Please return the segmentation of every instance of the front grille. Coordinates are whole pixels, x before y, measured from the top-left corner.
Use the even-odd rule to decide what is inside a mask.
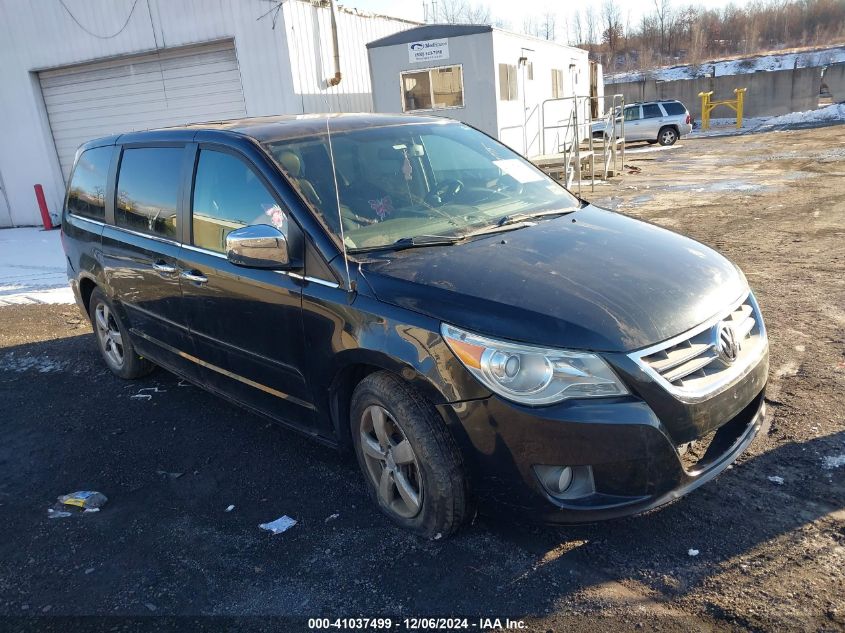
[[[711,395],[740,375],[763,355],[767,343],[765,330],[759,310],[753,295],[749,294],[746,298],[722,317],[664,343],[633,354],[632,358],[644,369],[672,393],[681,396],[703,397]],[[738,349],[733,360],[724,350],[730,346],[725,343],[727,329],[732,330]]]

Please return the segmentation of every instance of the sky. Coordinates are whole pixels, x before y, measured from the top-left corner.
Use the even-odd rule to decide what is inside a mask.
[[[502,20],[510,30],[520,31],[526,18],[533,17],[539,18],[547,11],[551,10],[562,16],[579,8],[583,11],[588,4],[574,0],[559,0],[555,2],[547,0],[469,0],[471,4],[484,4],[490,8],[493,20]],[[423,0],[340,0],[339,4],[352,8],[419,21],[424,21]],[[621,10],[623,26],[630,13],[630,24],[636,24],[644,13],[654,12],[654,0],[615,0]],[[707,8],[721,8],[729,4],[732,0],[709,0],[705,3]],[[702,6],[700,2],[693,0],[670,0],[676,8],[693,4]],[[733,5],[742,6],[749,4],[750,0],[733,0]],[[601,0],[592,4],[598,14],[601,7]],[[432,0],[424,0],[429,6]]]

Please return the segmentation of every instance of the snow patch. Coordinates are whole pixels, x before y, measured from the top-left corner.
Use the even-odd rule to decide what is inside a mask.
[[[763,129],[772,127],[812,125],[818,123],[825,123],[841,121],[845,121],[845,103],[837,103],[819,109],[800,112],[794,112],[779,116],[768,118],[762,126]]]
[[[9,352],[0,357],[0,371],[6,371],[20,373],[31,371],[42,373],[52,373],[64,371],[68,364],[66,361],[60,361],[52,359],[45,354],[37,355],[28,355],[20,356],[13,352]]]
[[[649,71],[620,73],[605,76],[605,84],[635,81],[640,81],[645,78],[666,81],[683,80],[712,75],[714,68],[716,76],[744,74],[766,71],[772,71],[823,66],[845,61],[845,47],[837,47],[810,51],[783,53],[775,53],[757,56],[725,60],[708,61],[699,65],[691,64],[657,68]]]
[[[845,466],[845,454],[841,455],[835,456],[827,456],[823,458],[822,463],[822,467],[825,469],[830,470],[844,466]]]
[[[66,259],[62,249],[60,231],[46,231],[35,228],[0,229],[0,306],[39,303],[61,304],[74,303],[74,297],[68,285]]]

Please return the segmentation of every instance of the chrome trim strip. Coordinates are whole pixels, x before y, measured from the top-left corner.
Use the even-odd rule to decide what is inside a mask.
[[[672,338],[645,348],[635,351],[629,354],[631,356],[644,357],[676,345],[691,338],[712,327],[717,323],[723,320],[740,306],[748,298],[754,295],[747,289],[740,297],[730,304],[730,308],[719,313],[714,317],[695,327]]]
[[[276,271],[281,274],[285,274],[293,278],[302,280],[324,286],[326,287],[335,288],[335,289],[340,287],[338,283],[328,281],[321,279],[308,276],[303,276],[296,273],[283,271]]]
[[[182,246],[179,242],[155,235],[147,234],[136,231],[115,225],[107,224],[108,228],[114,229],[125,233],[159,242],[168,244],[174,246]]]
[[[74,218],[106,227],[112,228],[140,237],[148,238],[157,241],[184,248],[184,249],[216,257],[220,259],[229,260],[225,254],[188,244],[183,244],[161,237],[142,233],[114,225],[107,224],[84,218],[71,214]],[[286,271],[273,271],[279,274],[285,275],[297,279],[336,289],[340,287],[338,283]]]
[[[205,254],[213,256],[219,258],[229,260],[225,254],[196,246],[187,244],[181,244],[182,248],[188,250]]]
[[[234,373],[208,362],[186,353],[156,339],[132,328],[131,333],[137,335],[162,348],[180,357],[225,376],[262,391],[269,394],[291,402],[292,403],[311,410],[316,410],[316,407],[310,403],[247,378]]]
[[[692,329],[668,340],[628,354],[629,358],[634,361],[643,372],[681,402],[692,404],[703,401],[726,391],[749,374],[768,351],[768,338],[759,307],[753,294],[750,289],[740,300],[731,304],[731,308],[722,312],[718,317],[711,319]],[[743,362],[733,365],[726,371],[724,377],[703,389],[696,390],[680,389],[674,385],[642,359],[693,337],[713,327],[733,312],[746,301],[751,304],[753,318],[759,319],[760,341]]]
[[[75,214],[69,211],[66,215],[76,221],[86,222],[98,226],[103,227],[107,226],[105,223],[100,221],[83,217]]]

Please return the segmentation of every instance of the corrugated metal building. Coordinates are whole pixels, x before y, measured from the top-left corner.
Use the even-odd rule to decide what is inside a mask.
[[[339,8],[336,13],[342,81],[334,87],[328,83],[335,75],[331,4],[322,0],[0,0],[0,226],[33,225],[41,221],[32,185],[42,183],[51,213],[60,209],[76,146],[91,138],[112,133],[221,118],[324,111],[373,111],[365,43],[411,27],[417,23]]]

